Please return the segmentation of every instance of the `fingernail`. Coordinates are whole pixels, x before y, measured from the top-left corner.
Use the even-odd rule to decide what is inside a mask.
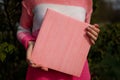
[[[48,71],[48,69],[46,68],[41,68],[45,71]]]
[[[86,27],[89,28],[91,26]]]
[[[97,24],[93,24],[97,27],[99,27],[99,25]]]
[[[94,26],[89,26],[89,29],[92,29],[93,27]]]

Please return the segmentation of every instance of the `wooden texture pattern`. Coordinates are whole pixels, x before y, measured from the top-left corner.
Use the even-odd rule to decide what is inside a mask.
[[[86,34],[86,30],[85,30],[89,25],[89,24],[82,22],[81,22],[70,17],[57,12],[50,9],[48,9],[46,13],[45,17],[40,30],[37,38],[36,41],[32,54],[32,60],[37,64],[42,65],[51,69],[52,69],[65,73],[76,76],[80,76],[81,73],[85,62],[90,48],[90,44],[88,38]]]

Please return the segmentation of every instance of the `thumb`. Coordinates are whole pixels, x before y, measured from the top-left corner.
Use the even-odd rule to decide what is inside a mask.
[[[27,57],[30,57],[31,56],[34,45],[34,42],[33,41],[29,41],[29,45],[27,49]]]
[[[32,53],[33,46],[29,46],[27,50],[27,57],[30,58]]]

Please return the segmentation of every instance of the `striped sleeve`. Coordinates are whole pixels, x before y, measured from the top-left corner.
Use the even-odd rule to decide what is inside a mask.
[[[27,5],[26,5],[24,1],[22,1],[22,12],[20,20],[20,23],[17,30],[17,36],[18,40],[25,46],[26,49],[28,46],[28,41],[32,41],[36,39],[32,36],[31,31],[32,26],[33,22],[33,16],[31,12],[30,14],[30,12]]]

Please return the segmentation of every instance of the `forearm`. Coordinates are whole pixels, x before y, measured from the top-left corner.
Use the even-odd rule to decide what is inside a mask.
[[[30,29],[27,29],[21,26],[18,26],[17,35],[18,40],[25,46],[26,49],[28,46],[28,42],[30,41],[34,41],[35,39],[32,35],[30,31]]]

